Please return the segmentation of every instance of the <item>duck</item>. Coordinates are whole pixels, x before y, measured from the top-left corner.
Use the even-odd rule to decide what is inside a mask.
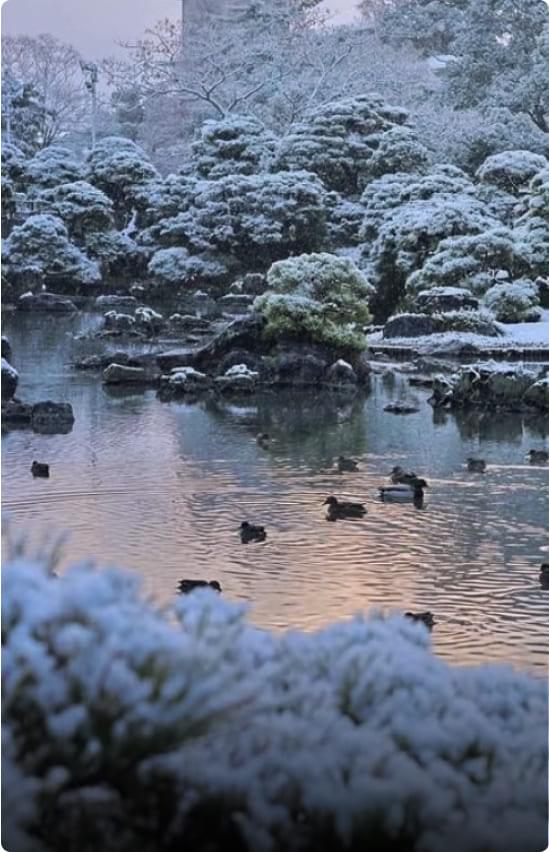
[[[328,496],[322,505],[328,505],[327,516],[327,520],[334,521],[340,518],[356,518],[363,517],[367,512],[366,507],[362,503],[340,501],[334,496]]]
[[[412,612],[405,612],[404,617],[417,623],[422,623],[431,632],[436,623],[433,615],[429,610],[428,611],[416,613]]]
[[[382,502],[412,502],[417,505],[422,505],[424,498],[424,489],[428,487],[427,482],[421,478],[416,477],[408,484],[403,483],[389,486],[381,486],[379,489],[380,498]]]
[[[542,563],[540,567],[540,576],[539,574],[541,585],[545,587],[549,587],[549,563]]]
[[[219,593],[222,593],[222,588],[219,582],[215,580],[211,581],[208,581],[200,579],[196,580],[188,579],[181,579],[178,584],[178,590],[179,594],[187,594],[199,588],[210,588]]]
[[[242,543],[246,544],[250,542],[261,542],[265,541],[267,534],[264,527],[251,524],[246,521],[242,521],[240,528],[240,535]]]
[[[400,466],[395,466],[392,470],[390,476],[391,482],[394,484],[403,484],[410,485],[417,479],[417,475],[413,472],[408,473]]]
[[[467,460],[467,468],[469,472],[485,473],[487,465],[485,460],[469,457]]]
[[[47,463],[43,463],[33,460],[31,467],[31,472],[34,477],[49,478],[49,466]]]
[[[267,433],[259,433],[256,437],[256,441],[258,445],[265,449],[270,446],[271,442],[271,436]]]
[[[531,449],[527,454],[528,457],[531,464],[546,464],[549,460],[549,452],[542,450],[537,450]]]
[[[354,460],[340,455],[337,460],[338,469],[340,473],[345,472],[359,471],[358,463]]]

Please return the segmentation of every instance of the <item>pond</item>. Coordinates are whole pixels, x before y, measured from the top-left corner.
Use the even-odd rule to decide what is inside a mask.
[[[504,660],[522,668],[546,668],[548,592],[539,586],[539,563],[549,559],[549,468],[530,466],[524,456],[530,448],[548,448],[549,422],[511,414],[457,416],[432,412],[425,389],[404,390],[404,378],[374,378],[370,395],[342,401],[328,394],[280,393],[230,402],[161,403],[154,391],[113,393],[101,385],[100,377],[71,370],[70,360],[91,348],[70,333],[91,328],[98,318],[85,317],[11,316],[4,322],[4,333],[10,337],[20,378],[18,396],[28,402],[49,398],[73,403],[76,422],[70,434],[53,436],[13,430],[3,437],[3,507],[15,532],[26,529],[35,545],[42,536],[67,531],[61,566],[92,556],[101,564],[115,564],[141,573],[146,591],[163,604],[171,600],[180,577],[219,579],[226,599],[249,602],[255,624],[273,629],[298,628],[306,630],[371,609],[432,610],[437,619],[432,642],[438,655],[460,664]],[[376,491],[396,463],[427,478],[430,486],[424,508],[380,503]],[[326,523],[323,501],[329,494],[365,502],[369,511],[364,519]],[[269,535],[263,544],[241,545],[237,528],[245,519],[265,525]],[[383,406],[404,394],[419,401],[420,413],[404,416],[386,413]],[[339,453],[359,459],[359,472],[340,475],[332,465]],[[468,455],[480,455],[489,462],[486,475],[468,474],[463,463]],[[33,479],[29,471],[33,459],[51,463],[51,479]],[[266,451],[255,442],[257,432],[269,432],[275,441]]]

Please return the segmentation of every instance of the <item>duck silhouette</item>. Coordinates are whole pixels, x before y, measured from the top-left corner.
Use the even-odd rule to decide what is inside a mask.
[[[408,485],[403,483],[389,486],[381,486],[379,489],[379,495],[382,502],[414,503],[417,506],[422,507],[424,499],[424,489],[428,487],[427,482],[423,479],[415,477]]]
[[[256,437],[256,441],[258,445],[264,449],[268,448],[272,441],[271,436],[267,433],[259,433]]]
[[[181,579],[178,584],[178,590],[179,594],[188,594],[197,589],[202,588],[211,588],[221,594],[222,588],[219,582],[215,580],[211,581],[208,581],[200,579]]]
[[[407,612],[404,614],[406,618],[413,621],[417,623],[421,623],[425,625],[430,632],[436,623],[433,614],[429,611],[424,612],[415,613],[413,612]]]
[[[544,450],[537,450],[531,449],[527,455],[531,464],[546,464],[549,460],[549,453]]]
[[[390,476],[391,482],[394,484],[402,484],[411,485],[414,481],[418,479],[417,475],[413,472],[408,473],[400,466],[395,466],[392,470]]]
[[[469,472],[485,473],[487,465],[485,460],[469,457],[467,460],[467,468]]]
[[[265,541],[267,534],[264,527],[251,524],[247,521],[241,522],[240,531],[240,536],[242,543],[246,544],[252,542],[261,542]]]
[[[361,503],[346,501],[340,501],[334,496],[328,496],[322,505],[328,505],[327,514],[327,519],[331,521],[346,518],[359,518],[364,516],[367,512],[366,507]]]
[[[337,460],[338,469],[340,473],[357,471],[359,470],[358,463],[354,460],[340,455]]]
[[[46,463],[42,463],[37,461],[33,461],[31,467],[31,472],[33,477],[49,478],[49,465]]]

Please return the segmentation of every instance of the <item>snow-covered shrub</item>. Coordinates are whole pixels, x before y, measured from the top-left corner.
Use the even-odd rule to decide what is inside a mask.
[[[536,174],[549,166],[546,157],[527,150],[510,150],[489,156],[482,164],[476,172],[477,179],[511,193],[517,194],[527,186],[529,182]]]
[[[117,211],[129,211],[134,203],[140,189],[149,181],[158,180],[159,174],[143,150],[129,139],[121,137],[107,137],[99,141],[88,157],[87,166],[87,179],[110,197],[114,204]]]
[[[97,284],[101,278],[98,265],[92,261],[69,240],[66,227],[60,219],[51,215],[43,214],[30,216],[23,224],[14,228],[4,245],[4,258],[7,278],[22,279],[28,273],[39,274],[46,286],[77,289],[81,285]]]
[[[112,229],[105,231],[90,231],[84,235],[83,246],[87,254],[98,262],[104,275],[113,276],[132,277],[141,275],[146,271],[147,253],[126,233]]]
[[[411,274],[407,281],[406,288],[409,293],[415,293],[438,286],[459,286],[470,290],[475,294],[482,294],[495,283],[497,279],[510,279],[529,273],[530,267],[528,255],[522,250],[522,246],[510,229],[500,227],[488,229],[484,232],[471,235],[450,237],[441,241],[435,250],[420,269]]]
[[[49,212],[61,218],[64,222],[71,236],[77,239],[83,239],[88,231],[104,231],[113,227],[113,210],[112,203],[106,194],[85,181],[61,184],[42,193],[40,199]]]
[[[549,220],[549,167],[543,169],[533,177],[529,184],[528,205],[528,216]]]
[[[437,195],[451,196],[465,194],[474,195],[476,188],[464,171],[448,163],[434,166],[427,174],[405,173],[386,174],[368,184],[361,197],[361,204],[365,210],[364,218],[360,231],[360,237],[366,244],[364,248],[367,255],[371,242],[377,237],[381,224],[394,209],[408,202],[418,200],[427,200]]]
[[[338,193],[332,191],[327,194],[327,241],[331,249],[354,246],[360,244],[360,229],[364,216],[364,208],[362,204],[345,199]]]
[[[426,171],[429,165],[430,157],[428,150],[418,139],[415,131],[407,127],[396,126],[380,134],[378,143],[365,165],[366,170],[365,180],[375,179],[385,174],[400,173],[420,173]]]
[[[205,121],[200,130],[199,139],[192,145],[193,161],[197,174],[206,179],[213,180],[227,175],[242,174],[248,175],[267,171],[275,146],[275,138],[260,121],[251,116],[237,115],[230,115],[219,121]]]
[[[75,160],[73,153],[68,149],[61,146],[52,145],[37,152],[25,165],[25,180],[30,190],[53,187],[62,184],[83,180],[85,171],[83,164]]]
[[[549,168],[546,168],[533,177],[529,185],[527,194],[525,198],[526,211],[516,224],[514,231],[516,241],[520,244],[522,252],[528,256],[532,275],[549,276]]]
[[[484,297],[484,304],[494,315],[497,320],[504,323],[533,322],[541,319],[541,315],[538,286],[529,279],[520,279],[512,282],[496,284],[487,291]]]
[[[144,226],[150,226],[160,221],[174,216],[188,207],[197,181],[195,176],[178,173],[179,174],[170,174],[165,177],[150,181],[136,188],[134,200],[135,205],[139,212],[139,225]]]
[[[192,256],[185,248],[176,247],[158,250],[151,259],[148,266],[148,272],[157,284],[170,286],[199,284],[204,282],[214,284],[222,281],[227,275],[228,269],[221,260],[196,255]]]
[[[230,604],[209,590],[182,596],[168,615],[141,599],[135,575],[77,567],[56,580],[21,559],[3,567],[3,766],[5,847],[19,852],[130,849],[159,852],[176,849],[238,849],[242,852],[284,852],[361,849],[508,852],[543,848],[546,837],[547,743],[547,699],[545,681],[501,666],[451,667],[432,653],[426,629],[400,617],[362,616],[310,633],[271,634],[248,625],[241,605]]]
[[[363,274],[351,260],[325,253],[295,256],[273,264],[267,274],[268,291],[255,300],[254,307],[267,317],[266,335],[271,338],[290,337],[341,347],[364,348],[365,340],[360,328],[369,322],[368,298],[372,295],[373,289]]]
[[[487,214],[485,206],[468,194],[436,195],[427,200],[410,201],[397,207],[384,219],[369,255],[369,269],[372,282],[377,289],[372,303],[376,317],[384,319],[392,313],[404,296],[406,278],[422,266],[443,240],[451,236],[482,233],[498,223]],[[426,289],[424,285],[417,289]]]
[[[16,193],[24,191],[25,156],[22,151],[15,145],[2,141],[1,160],[1,174],[2,176],[1,187],[2,211],[4,216],[10,216],[15,212],[16,206]]]
[[[365,181],[370,180],[369,161],[381,144],[386,158],[387,171],[393,171],[403,154],[405,148],[408,152],[413,138],[412,133],[404,147],[401,135],[390,137],[394,143],[394,153],[390,140],[383,146],[381,141],[383,134],[407,122],[407,111],[386,105],[382,99],[374,95],[363,95],[341,99],[315,107],[298,123],[293,126],[281,142],[276,155],[276,167],[289,170],[304,169],[316,173],[328,188],[350,196],[359,192]],[[381,174],[384,169],[384,158],[378,155],[375,161],[375,174]],[[410,156],[403,157],[403,165],[415,167]]]
[[[282,172],[274,174],[249,175],[231,175],[215,181],[202,181],[197,183],[187,209],[178,215],[159,223],[160,240],[166,245],[182,245],[195,252],[214,251],[229,254],[253,268],[264,268],[274,261],[295,252],[314,250],[321,246],[326,234],[325,190],[319,180],[313,175],[306,172]]]

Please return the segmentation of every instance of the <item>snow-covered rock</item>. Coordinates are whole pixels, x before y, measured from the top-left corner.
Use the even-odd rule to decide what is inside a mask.
[[[145,383],[149,379],[144,368],[128,366],[115,363],[111,363],[103,372],[103,380],[105,384]]]
[[[135,320],[132,315],[116,311],[117,310],[111,310],[104,314],[104,326],[106,330],[122,333],[133,330],[135,326]]]
[[[21,295],[18,300],[17,305],[18,310],[29,312],[73,313],[77,310],[76,306],[72,300],[58,294],[43,291],[35,293],[29,292]]]
[[[19,378],[17,370],[7,361],[5,357],[1,357],[1,392],[2,400],[10,400],[15,394]]]

